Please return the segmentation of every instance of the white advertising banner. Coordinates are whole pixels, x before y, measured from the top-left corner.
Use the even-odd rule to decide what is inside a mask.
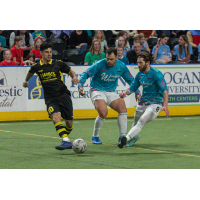
[[[0,67],[0,110],[1,112],[18,111],[25,111],[26,109],[27,93],[25,88],[23,88],[22,83],[26,74],[26,68],[24,67]]]
[[[39,79],[36,73],[29,81],[29,88],[23,88],[22,84],[30,67],[0,67],[0,108],[1,112],[14,111],[37,111],[46,110],[46,106],[44,102],[44,93]],[[196,105],[200,105],[200,64],[190,64],[185,65],[151,65],[160,70],[163,74],[168,86],[169,92],[169,106]],[[77,86],[72,84],[70,75],[63,74],[63,80],[71,92],[71,96],[73,103],[74,110],[85,109],[95,109],[90,99],[89,92],[91,78],[88,79],[84,85],[85,98],[79,95]],[[118,86],[116,91],[118,94],[127,89],[129,86],[121,77],[118,82]],[[127,108],[131,108],[136,107],[135,94],[125,98]],[[78,78],[80,78],[81,74],[90,66],[71,66],[72,70],[76,72]],[[138,72],[138,69],[136,65],[127,65],[134,78]],[[142,89],[140,86],[140,92]]]

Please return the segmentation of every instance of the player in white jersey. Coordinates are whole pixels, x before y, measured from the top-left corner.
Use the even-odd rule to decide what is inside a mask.
[[[111,48],[107,50],[106,59],[100,60],[84,71],[79,80],[79,84],[78,86],[80,95],[83,96],[86,94],[83,91],[83,86],[86,81],[89,77],[93,76],[90,86],[90,97],[95,107],[99,114],[95,121],[93,134],[92,139],[93,144],[102,144],[99,138],[99,133],[101,128],[108,113],[107,105],[119,113],[117,122],[119,127],[119,143],[122,136],[126,136],[127,126],[127,111],[124,99],[120,98],[119,95],[115,92],[118,82],[118,80],[121,76],[129,85],[135,80],[128,69],[125,64],[118,60],[117,54],[117,50],[115,48]],[[139,100],[139,92],[137,89],[136,94]]]
[[[120,142],[118,145],[119,148],[123,148],[124,144],[128,147],[132,146],[139,138],[138,134],[142,129],[145,124],[156,118],[159,113],[163,110],[166,112],[166,116],[169,117],[168,102],[168,92],[167,85],[162,73],[158,70],[150,66],[151,60],[151,55],[147,52],[141,52],[138,56],[137,60],[138,64],[139,71],[136,76],[134,81],[127,90],[120,94],[120,98],[124,98],[137,90],[141,84],[143,87],[143,93],[139,101],[134,117],[134,123],[131,129],[126,136],[122,137]]]

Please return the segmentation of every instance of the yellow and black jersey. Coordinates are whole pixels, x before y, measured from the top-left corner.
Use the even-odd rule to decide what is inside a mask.
[[[61,61],[53,61],[51,60],[48,64],[44,64],[41,59],[40,62],[32,65],[29,71],[29,72],[33,74],[35,73],[39,76],[44,92],[44,96],[45,100],[55,99],[56,98],[63,95],[64,93],[68,93],[70,96],[70,93],[65,84],[63,81],[63,78],[62,73],[67,73],[68,75],[71,69],[71,68]]]

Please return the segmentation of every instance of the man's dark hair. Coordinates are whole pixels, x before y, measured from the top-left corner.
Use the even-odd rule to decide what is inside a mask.
[[[149,61],[150,61],[151,64],[152,59],[151,54],[149,52],[145,51],[141,51],[137,57],[138,58],[143,58],[145,62],[145,63]]]
[[[47,42],[43,42],[45,43],[42,43],[40,47],[40,51],[44,51],[46,49],[51,48],[52,50],[52,44]]]
[[[112,47],[112,48],[107,49],[106,54],[111,55],[113,52],[116,57],[117,55],[117,49],[116,49]]]

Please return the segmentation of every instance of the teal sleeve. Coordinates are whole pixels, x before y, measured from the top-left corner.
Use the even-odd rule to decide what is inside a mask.
[[[87,69],[83,72],[79,80],[78,88],[79,90],[82,86],[83,88],[83,86],[88,78],[94,76],[100,69],[101,65],[100,63],[96,63],[92,65]]]
[[[140,85],[139,79],[139,75],[137,74],[134,81],[132,83],[128,89],[130,95],[131,94],[134,92],[137,93],[137,91]]]

